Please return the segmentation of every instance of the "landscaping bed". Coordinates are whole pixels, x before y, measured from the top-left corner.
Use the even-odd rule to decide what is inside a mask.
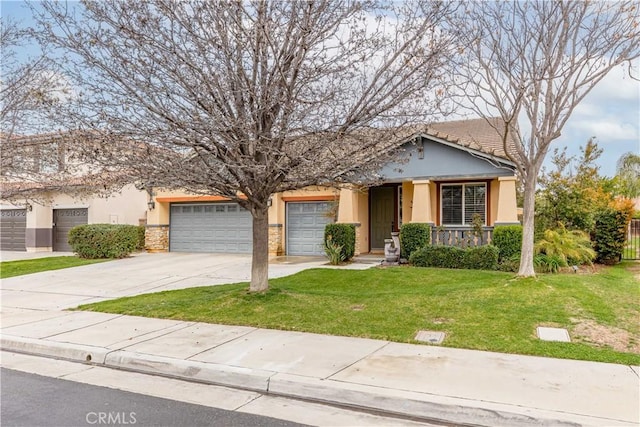
[[[270,281],[270,290],[263,294],[248,294],[246,283],[195,288],[150,294],[85,305],[78,309],[142,316],[360,337],[413,343],[417,330],[443,331],[447,335],[442,346],[626,364],[640,364],[640,293],[636,264],[628,262],[616,266],[599,269],[592,274],[552,274],[525,279],[516,278],[510,273],[411,267],[377,268],[360,271],[333,269],[313,269]],[[536,326],[566,327],[572,339],[570,343],[542,341],[536,337]]]

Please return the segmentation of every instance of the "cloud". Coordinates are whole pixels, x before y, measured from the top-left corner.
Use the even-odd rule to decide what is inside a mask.
[[[615,165],[619,157],[628,152],[640,153],[640,82],[631,78],[629,74],[629,67],[625,66],[614,69],[590,92],[576,108],[566,125],[562,136],[554,143],[553,147],[561,147],[566,146],[569,154],[578,155],[579,147],[584,145],[589,138],[595,137],[599,147],[603,149],[603,154],[598,161],[603,175],[612,176],[616,174]],[[634,61],[632,72],[635,78],[640,77],[640,61]]]

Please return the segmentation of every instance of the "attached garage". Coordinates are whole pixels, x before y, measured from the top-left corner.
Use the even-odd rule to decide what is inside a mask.
[[[200,203],[198,204],[171,204],[170,216],[169,250],[176,252],[213,252],[236,253],[252,253],[252,217],[250,212],[235,203]]]
[[[68,235],[71,228],[80,225],[84,225],[88,223],[88,208],[74,208],[70,209],[53,209],[53,250],[71,252],[72,249],[68,242]]]
[[[287,202],[286,207],[286,247],[287,255],[297,256],[312,255],[324,255],[323,242],[325,225],[334,222],[330,213],[332,206],[332,202]]]
[[[0,249],[12,251],[25,251],[26,217],[26,209],[9,209],[0,211]]]

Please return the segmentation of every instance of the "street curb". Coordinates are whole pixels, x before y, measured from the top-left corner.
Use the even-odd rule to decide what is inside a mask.
[[[3,350],[21,353],[26,353],[70,360],[83,363],[104,364],[107,355],[111,350],[101,347],[59,342],[33,338],[13,336],[2,334],[0,341],[0,346]]]
[[[106,357],[104,366],[151,374],[161,375],[211,384],[227,386],[265,393],[269,390],[269,378],[276,372],[267,371],[202,362],[184,360],[138,353],[121,350],[110,352]]]
[[[548,426],[565,427],[582,425],[581,423],[511,412],[501,409],[486,409],[458,403],[447,403],[435,402],[436,398],[427,394],[407,391],[387,389],[366,385],[346,383],[334,380],[324,380],[279,373],[271,378],[269,392],[278,395],[362,409],[379,411],[385,414],[469,426],[513,427]],[[450,401],[462,401],[462,399],[451,398]],[[496,407],[505,405],[490,405]]]
[[[23,337],[2,335],[0,342],[1,350],[62,359],[88,364],[214,385],[223,386],[280,396],[368,411],[400,417],[470,426],[521,427],[543,426],[572,427],[584,425],[600,426],[604,422],[613,425],[629,426],[634,425],[623,421],[605,419],[566,413],[558,414],[552,411],[518,407],[519,413],[510,411],[512,405],[487,402],[480,402],[484,407],[474,406],[471,401],[466,405],[464,399],[343,382],[329,379],[322,379],[282,373],[203,362],[185,360],[139,353],[123,350],[114,350],[98,347]]]

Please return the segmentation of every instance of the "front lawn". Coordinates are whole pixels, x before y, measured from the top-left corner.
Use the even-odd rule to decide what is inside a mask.
[[[83,259],[73,256],[59,256],[57,257],[50,257],[26,260],[21,260],[0,262],[0,279],[29,274],[45,271],[62,269],[107,261],[102,259]]]
[[[451,347],[640,365],[640,292],[638,280],[634,277],[640,265],[628,262],[593,274],[542,275],[534,279],[516,279],[511,273],[403,267],[362,270],[314,269],[270,281],[270,290],[264,294],[248,294],[246,283],[169,291],[114,300],[78,307],[84,310],[183,320],[371,338],[411,343],[418,330],[444,331],[447,335],[443,345]],[[536,326],[567,327],[572,337],[572,343],[544,342],[536,338]]]

